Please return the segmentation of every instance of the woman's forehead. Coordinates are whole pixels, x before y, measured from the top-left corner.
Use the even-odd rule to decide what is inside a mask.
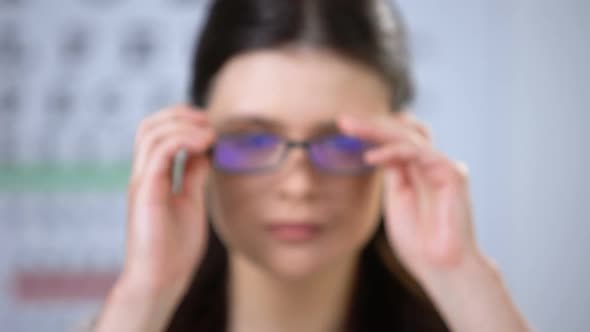
[[[299,122],[316,124],[332,121],[341,113],[384,112],[389,106],[389,93],[378,75],[363,66],[331,54],[319,51],[265,50],[248,53],[236,57],[225,65],[216,78],[209,100],[209,110],[213,119],[224,122],[234,118],[258,117],[280,123],[293,123]]]
[[[338,132],[339,130],[336,119],[320,120],[319,119],[306,122],[302,122],[296,123],[283,121],[274,117],[268,117],[257,115],[237,115],[229,115],[214,124],[216,128],[222,130],[259,129],[285,133],[290,131],[298,126],[304,131],[317,133]]]

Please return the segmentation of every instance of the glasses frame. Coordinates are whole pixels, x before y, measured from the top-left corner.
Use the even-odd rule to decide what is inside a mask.
[[[269,134],[277,137],[281,140],[280,144],[284,146],[281,156],[275,164],[269,166],[243,170],[231,170],[219,165],[214,157],[215,155],[215,145],[207,151],[208,156],[213,160],[213,166],[216,170],[231,174],[255,174],[271,172],[278,169],[283,165],[292,149],[300,147],[304,148],[309,162],[317,169],[323,172],[333,175],[361,175],[366,174],[374,170],[377,167],[370,165],[366,165],[358,170],[348,171],[340,171],[324,167],[315,162],[314,158],[312,157],[311,148],[313,144],[332,136],[350,136],[339,134],[324,135],[320,137],[301,141],[290,140],[280,135],[274,134]],[[221,139],[239,135],[227,134],[220,136]],[[375,145],[362,140],[361,141],[366,143],[368,147],[372,147]]]

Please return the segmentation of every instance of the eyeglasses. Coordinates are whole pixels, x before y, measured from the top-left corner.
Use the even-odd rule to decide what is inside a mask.
[[[214,167],[219,170],[230,173],[253,173],[271,171],[279,167],[285,160],[290,149],[297,147],[305,148],[308,156],[314,166],[323,171],[338,174],[360,174],[370,171],[373,167],[365,163],[363,157],[366,150],[370,148],[372,144],[356,138],[340,134],[319,137],[308,141],[290,141],[278,135],[267,133],[245,133],[241,134],[223,135],[219,137],[211,152]]]

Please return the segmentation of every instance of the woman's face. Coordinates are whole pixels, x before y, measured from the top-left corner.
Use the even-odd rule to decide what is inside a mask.
[[[277,277],[294,279],[306,277],[336,262],[356,257],[376,230],[380,213],[381,171],[376,170],[360,175],[333,175],[315,168],[302,148],[293,148],[280,167],[272,171],[254,174],[232,174],[216,170],[212,172],[209,184],[209,203],[215,229],[231,255],[237,254]],[[208,109],[211,121],[219,132],[231,134],[247,131],[278,133],[290,140],[299,141],[337,132],[336,122],[339,116],[346,113],[369,115],[386,114],[389,110],[389,93],[377,74],[362,66],[329,52],[316,49],[286,48],[251,52],[234,57],[220,71],[211,90]],[[313,225],[302,230],[282,225]]]

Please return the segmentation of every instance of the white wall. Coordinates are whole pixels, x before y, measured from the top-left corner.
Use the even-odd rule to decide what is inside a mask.
[[[588,331],[590,327],[590,161],[590,110],[587,105],[590,91],[590,1],[542,1],[522,0],[512,4],[512,20],[513,34],[511,52],[511,71],[512,87],[509,110],[512,127],[510,174],[511,200],[510,246],[512,250],[509,277],[517,296],[525,311],[542,331]]]
[[[399,0],[410,26],[415,47],[417,72],[421,94],[416,106],[419,116],[432,125],[439,146],[454,158],[466,161],[470,167],[478,236],[485,251],[498,262],[519,306],[538,331],[562,331],[581,332],[590,330],[590,193],[590,177],[586,174],[590,168],[590,112],[587,101],[590,93],[590,1],[510,0],[499,1],[469,0],[433,1]]]

